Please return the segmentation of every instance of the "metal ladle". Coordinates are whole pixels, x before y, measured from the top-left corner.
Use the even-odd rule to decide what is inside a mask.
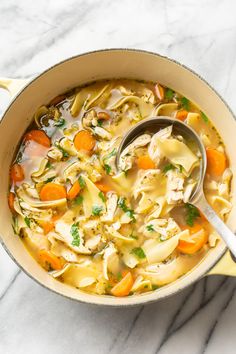
[[[205,197],[203,189],[203,183],[207,165],[207,161],[205,148],[198,136],[193,129],[181,121],[167,117],[161,116],[145,119],[138,123],[132,128],[128,132],[123,138],[118,150],[116,160],[117,165],[119,165],[119,160],[121,152],[133,141],[139,136],[145,133],[155,133],[168,126],[172,125],[174,135],[180,135],[195,142],[201,154],[199,177],[198,182],[190,197],[189,202],[200,210],[225,242],[235,258],[236,258],[236,238],[234,234],[218,216],[211,206],[208,203]]]

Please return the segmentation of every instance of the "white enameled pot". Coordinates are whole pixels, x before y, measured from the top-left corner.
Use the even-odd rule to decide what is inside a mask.
[[[188,68],[170,59],[157,54],[140,50],[120,49],[109,49],[86,53],[70,58],[50,68],[32,80],[0,79],[0,87],[8,90],[13,97],[0,123],[0,161],[1,169],[0,192],[1,207],[0,212],[0,226],[1,242],[8,253],[17,264],[33,279],[46,288],[71,299],[93,304],[120,306],[143,304],[159,300],[176,293],[204,276],[212,274],[222,274],[236,276],[236,266],[222,241],[215,248],[211,249],[200,263],[188,273],[174,282],[152,292],[121,298],[88,294],[58,281],[45,272],[26,250],[20,239],[14,235],[12,228],[11,214],[9,210],[7,201],[9,177],[9,168],[16,148],[24,132],[30,123],[34,113],[39,106],[46,104],[54,97],[77,86],[96,80],[118,78],[138,79],[159,82],[179,92],[201,107],[211,119],[225,142],[233,173],[236,177],[236,163],[235,142],[236,122],[232,112],[224,101],[208,83]],[[236,230],[236,199],[235,178],[233,178],[232,195],[233,208],[227,222],[232,231]]]

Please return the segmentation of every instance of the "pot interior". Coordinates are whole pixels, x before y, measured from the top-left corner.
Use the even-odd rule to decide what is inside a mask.
[[[0,137],[1,143],[0,158],[2,169],[0,189],[0,198],[2,202],[0,217],[1,235],[4,246],[15,261],[33,278],[46,287],[68,297],[90,303],[104,304],[120,306],[149,302],[165,297],[178,291],[204,275],[216,262],[225,251],[223,242],[219,243],[216,248],[209,251],[204,259],[190,272],[176,281],[153,292],[124,298],[116,298],[108,296],[91,295],[61,283],[49,276],[36,262],[25,249],[20,239],[14,235],[11,224],[11,214],[7,205],[8,182],[8,172],[16,147],[24,132],[30,123],[35,110],[43,104],[47,103],[56,96],[77,86],[96,80],[118,78],[138,79],[148,81],[156,81],[174,89],[190,99],[208,115],[219,132],[226,146],[227,152],[234,175],[236,171],[236,157],[234,144],[236,124],[232,113],[223,101],[209,85],[195,74],[183,66],[164,57],[151,53],[133,50],[106,50],[86,54],[69,59],[51,68],[32,81],[13,101],[6,112],[0,125]],[[235,177],[232,183],[232,201],[234,206],[228,219],[228,225],[232,230],[236,230]]]

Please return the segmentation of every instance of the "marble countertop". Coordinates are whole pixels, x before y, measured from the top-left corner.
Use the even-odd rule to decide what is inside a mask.
[[[189,66],[209,81],[223,96],[236,113],[236,25],[235,18],[236,4],[234,0],[132,0],[113,1],[109,0],[43,0],[36,2],[28,0],[0,0],[0,41],[1,45],[0,66],[0,76],[23,78],[35,75],[51,65],[67,57],[90,50],[111,47],[125,47],[147,49],[169,56]],[[205,353],[210,354],[235,354],[236,278],[216,277],[205,278],[176,296],[155,304],[133,308],[121,309],[88,306],[67,300],[44,289],[27,277],[12,261],[0,246],[0,353],[9,354],[37,354],[47,352],[51,354],[67,354],[146,353],[168,354],[172,353],[193,354]],[[0,114],[8,103],[8,94],[0,90]]]

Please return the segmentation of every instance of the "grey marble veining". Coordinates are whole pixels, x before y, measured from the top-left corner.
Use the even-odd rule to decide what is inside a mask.
[[[95,49],[111,47],[125,47],[146,49],[167,55],[189,66],[209,81],[226,99],[234,111],[236,111],[236,27],[235,16],[236,4],[234,0],[132,0],[123,0],[117,1],[99,0],[42,0],[38,3],[28,0],[0,0],[0,41],[1,45],[0,66],[0,76],[23,78],[33,76],[62,59],[76,54]],[[216,276],[203,279],[176,296],[152,305],[123,309],[117,309],[84,305],[63,298],[44,289],[23,274],[7,255],[0,246],[0,353],[9,354],[37,354],[46,352],[52,354],[142,353],[221,354],[235,354],[236,279]],[[8,95],[0,90],[0,114],[8,104]]]

